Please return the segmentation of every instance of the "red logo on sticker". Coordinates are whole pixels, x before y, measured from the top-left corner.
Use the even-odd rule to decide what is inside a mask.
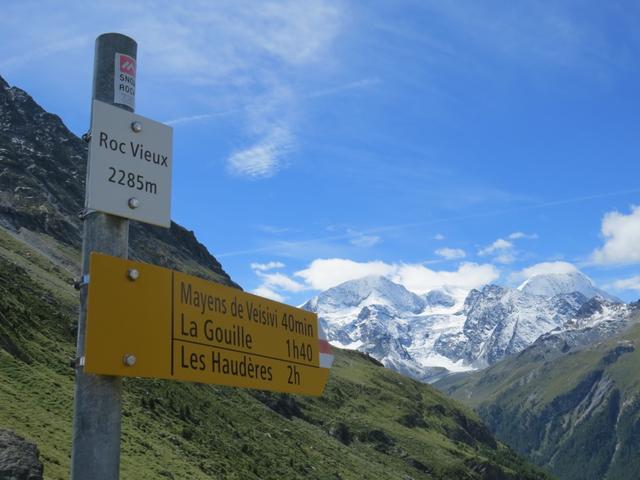
[[[136,64],[135,60],[131,57],[126,55],[120,54],[120,71],[125,74],[132,76],[136,76]]]

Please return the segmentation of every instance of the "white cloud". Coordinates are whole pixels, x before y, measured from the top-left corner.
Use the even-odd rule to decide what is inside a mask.
[[[276,292],[270,288],[262,285],[254,289],[251,293],[259,296],[268,298],[280,302],[285,302],[285,297]]]
[[[448,260],[464,258],[467,255],[463,249],[458,249],[445,247],[436,250],[435,253],[440,256]]]
[[[326,89],[317,91],[312,93],[308,94],[308,98],[314,98],[328,96],[337,94],[345,91],[364,88],[376,85],[380,83],[380,79],[376,77],[371,78],[364,78],[360,80],[352,82]]]
[[[435,241],[436,240],[440,241],[445,240],[446,237],[443,234],[439,233],[433,237]]]
[[[32,3],[23,2],[7,5],[0,21],[0,50],[2,61],[30,65],[28,60],[45,58],[53,64],[61,61],[54,58],[58,52],[70,50],[76,55],[89,46],[98,31],[118,31],[133,37],[140,46],[140,55],[144,57],[144,70],[156,75],[169,76],[172,82],[225,85],[232,84],[236,86],[253,82],[260,83],[281,66],[300,68],[311,65],[316,68],[332,55],[332,47],[344,24],[343,3],[323,0],[264,2],[237,1],[231,2],[190,1],[187,9],[179,2],[162,2],[143,0],[136,2],[66,2],[63,10],[55,0],[41,0],[38,5],[38,12],[34,15]],[[82,16],[83,22],[73,21]],[[27,61],[18,59],[27,56]]]
[[[238,81],[249,76],[256,78],[280,63],[296,67],[316,63],[330,53],[330,48],[342,25],[342,13],[337,5],[318,0],[302,3],[291,0],[273,4],[269,2],[254,3],[240,1],[220,4],[206,1],[192,1],[187,9],[178,4],[169,4],[159,8],[128,6],[117,20],[122,30],[128,32],[150,51],[150,68],[185,77],[192,81],[199,79],[210,82]],[[113,14],[123,10],[122,4],[112,7]],[[106,16],[108,9],[103,8],[101,13]],[[170,36],[166,35],[167,30],[172,31]]]
[[[389,264],[381,261],[357,262],[347,259],[332,258],[334,259],[316,259],[305,269],[294,274],[300,277],[312,288],[318,290],[325,290],[347,281],[356,279],[371,275],[380,275],[388,277],[417,293],[425,293],[435,288],[448,287],[469,290],[491,282],[499,278],[500,272],[492,265],[486,264],[464,263],[455,271],[438,271],[430,269],[421,264]]]
[[[513,243],[501,238],[499,238],[490,245],[480,250],[478,253],[480,256],[484,256],[493,254],[500,251],[509,249],[513,248]]]
[[[19,67],[25,64],[31,63],[35,63],[42,58],[75,50],[90,45],[91,41],[88,35],[79,35],[74,37],[66,38],[56,41],[51,41],[38,48],[31,49],[26,53],[22,52],[21,54],[10,57],[5,57],[0,63],[0,68],[4,71]]]
[[[374,246],[380,242],[381,238],[380,236],[374,235],[365,234],[358,231],[352,229],[348,229],[346,233],[350,236],[349,241],[352,245],[365,248]],[[327,228],[330,231],[336,228],[333,225]]]
[[[308,289],[308,287],[290,278],[286,275],[281,273],[263,273],[257,270],[257,274],[263,281],[263,286],[271,288],[277,288],[291,292],[299,292]]]
[[[241,0],[230,2],[190,1],[187,9],[181,2],[161,2],[146,0],[135,2],[65,2],[65,9],[53,0],[41,0],[36,15],[30,2],[16,2],[3,8],[0,24],[0,67],[18,72],[29,79],[35,73],[46,80],[48,89],[63,90],[60,96],[79,85],[90,85],[92,45],[97,31],[119,31],[138,41],[139,80],[144,89],[139,98],[139,107],[146,107],[177,125],[233,114],[234,129],[244,125],[246,136],[239,145],[228,147],[228,171],[234,175],[256,178],[272,176],[287,165],[297,130],[310,91],[316,90],[319,95],[352,88],[364,88],[377,82],[377,78],[366,78],[320,91],[324,71],[337,67],[334,44],[345,24],[345,4],[339,0],[256,2]],[[148,101],[152,98],[163,98],[162,102]]]
[[[272,225],[267,225],[263,224],[261,225],[257,225],[256,228],[261,231],[266,233],[273,234],[280,234],[290,232],[292,231],[292,229],[288,227],[280,227]]]
[[[505,252],[500,254],[494,257],[494,261],[501,264],[505,264],[504,265],[513,263],[517,259],[515,254],[511,251],[507,251]]]
[[[285,264],[281,262],[273,261],[265,263],[251,263],[250,265],[253,270],[262,271],[268,271],[268,270],[284,268]]]
[[[343,234],[321,237],[316,237],[295,241],[276,243],[256,248],[224,252],[215,255],[220,258],[243,255],[250,255],[267,252],[284,252],[283,255],[291,255],[295,250],[296,254],[304,250],[306,255],[310,250],[311,246],[315,249],[326,247],[331,242],[348,239],[350,234],[344,233]],[[445,222],[457,222],[462,219],[467,220],[471,218],[485,218],[487,213],[471,216],[444,218],[433,221],[417,222],[398,224],[389,224],[372,227],[363,233],[399,232],[424,226],[430,226],[435,223],[439,224]],[[593,195],[572,198],[544,203],[520,209],[518,211],[525,211],[550,208],[560,205],[580,204],[589,200],[613,197],[635,193],[640,193],[640,189],[617,191]],[[494,211],[490,215],[502,215],[504,211]],[[334,253],[322,253],[322,255],[329,256]]]
[[[238,108],[235,108],[213,112],[190,115],[165,120],[163,123],[174,126],[183,124],[208,120],[217,117],[223,117],[241,113],[255,107],[254,103],[250,105]],[[314,98],[330,96],[341,93],[345,91],[364,88],[377,84],[381,81],[376,78],[366,78],[361,80],[340,85],[327,89],[317,91],[306,95],[307,98]],[[263,102],[255,102],[259,104]],[[3,65],[0,62],[0,67]]]
[[[293,139],[289,132],[284,128],[280,127],[276,127],[265,137],[256,144],[248,148],[234,152],[230,156],[227,161],[227,166],[230,173],[239,176],[245,176],[251,178],[263,178],[272,176],[279,170],[285,166],[284,161],[287,153],[291,152],[293,145]]]
[[[561,273],[559,274],[577,272],[578,268],[574,265],[570,263],[562,261],[556,261],[552,262],[544,262],[533,265],[513,274],[510,278],[514,281],[519,281],[527,279],[537,275],[540,275],[554,273]]]
[[[600,264],[631,264],[640,262],[640,206],[633,206],[630,214],[626,215],[617,211],[609,212],[603,217],[601,231],[605,241],[604,245],[592,253],[591,257],[594,262]]]
[[[509,240],[499,238],[490,245],[478,251],[478,255],[483,256],[493,255],[494,256],[493,260],[497,263],[506,265],[515,262],[517,259],[517,253],[515,249],[514,241],[522,239],[534,239],[538,238],[538,234],[528,234],[518,231],[508,235]]]
[[[400,265],[393,279],[415,293],[423,294],[435,288],[450,287],[448,288],[468,290],[480,287],[499,279],[500,273],[495,266],[488,264],[463,263],[456,271],[436,271],[419,264],[409,265]]]
[[[519,232],[513,232],[507,237],[511,240],[524,239],[535,239],[539,238],[537,234],[528,234],[521,232],[517,231]]]
[[[556,65],[598,64],[603,61],[599,58],[593,59],[591,52],[599,52],[602,56],[610,49],[610,45],[603,41],[590,30],[591,25],[580,20],[563,1],[551,4],[535,2],[527,2],[520,7],[506,9],[498,3],[465,1],[456,2],[428,1],[420,3],[431,9],[433,14],[438,16],[446,23],[450,37],[462,36],[474,45],[474,54],[481,50],[484,54],[523,63],[528,68],[549,68]],[[430,34],[420,31],[418,35],[425,36],[429,41],[423,42],[432,48],[431,44],[442,48],[442,39],[434,39]],[[444,44],[448,54],[466,55],[455,43]],[[405,35],[412,34],[410,29]]]
[[[266,50],[285,61],[289,63],[296,64],[315,62],[319,53],[326,49],[336,36],[341,26],[341,13],[335,3],[318,0],[307,2],[300,2],[296,0],[290,0],[283,2],[265,2],[256,4],[252,2],[246,3],[247,11],[256,12],[266,28],[257,28],[250,24],[244,26],[253,33],[255,46]]]
[[[350,243],[355,246],[364,248],[374,246],[380,242],[380,237],[373,235],[366,235],[360,234],[350,239]]]
[[[205,120],[213,117],[213,114],[195,114],[197,115],[192,115],[175,118],[167,120],[162,123],[172,126],[177,125],[184,123],[194,122],[196,121]]]
[[[295,275],[301,278],[312,288],[318,290],[325,290],[344,282],[370,275],[379,275],[388,276],[395,272],[397,267],[388,264],[381,261],[361,262],[357,262],[347,259],[334,258],[332,259],[316,259],[306,268],[295,273]]]
[[[619,290],[631,290],[640,291],[640,275],[628,278],[619,280],[607,286],[608,287],[612,287]]]
[[[272,268],[279,268],[284,265],[278,262],[271,262],[267,264],[251,264],[261,267],[268,267],[266,268],[254,268],[254,271],[261,280],[261,284],[252,293],[273,299],[277,301],[283,301],[287,298],[278,291],[297,293],[310,289],[309,287],[301,283],[294,280],[288,276],[282,273],[264,273],[273,265],[278,265]]]
[[[234,109],[232,110],[222,111],[202,114],[198,114],[169,119],[164,121],[165,124],[174,126],[186,123],[196,122],[210,119],[216,117],[222,117],[227,116],[238,113],[242,111],[242,109]]]

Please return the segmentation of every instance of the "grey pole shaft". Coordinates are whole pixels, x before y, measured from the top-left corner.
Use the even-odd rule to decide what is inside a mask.
[[[71,475],[71,480],[117,480],[119,476],[121,420],[121,378],[115,377],[85,374],[80,362],[76,361],[76,368]],[[129,220],[99,212],[90,212],[84,219],[82,258],[82,278],[89,274],[90,253],[94,251],[124,258],[128,257],[128,238]],[[137,43],[125,35],[110,33],[101,35],[96,39],[92,98],[131,111],[127,106],[114,104],[115,53],[122,53],[137,59]],[[87,311],[87,285],[82,285],[80,292],[80,307],[77,343],[77,359],[84,358]]]

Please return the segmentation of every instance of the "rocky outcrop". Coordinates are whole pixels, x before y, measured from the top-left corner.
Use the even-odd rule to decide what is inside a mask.
[[[0,429],[0,480],[43,480],[43,466],[39,459],[39,452],[37,446],[8,430]]]
[[[82,224],[79,214],[84,204],[84,187],[86,172],[87,144],[67,129],[59,117],[45,112],[24,90],[8,86],[0,77],[0,226],[19,236],[39,251],[46,242],[37,235],[50,237],[60,244],[76,250],[80,248],[82,239]],[[170,230],[132,221],[130,225],[130,258],[184,271],[232,286],[238,287],[204,246],[198,242],[193,233],[172,222]],[[51,252],[42,252],[51,258]]]

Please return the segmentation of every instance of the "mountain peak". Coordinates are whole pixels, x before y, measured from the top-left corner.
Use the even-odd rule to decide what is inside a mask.
[[[312,309],[319,308],[333,310],[374,305],[385,305],[401,311],[410,311],[416,313],[424,309],[425,305],[424,300],[417,295],[409,291],[403,286],[395,283],[386,277],[378,275],[370,275],[342,283],[323,292],[309,301],[304,307]]]
[[[345,282],[337,286],[349,284],[354,285],[359,285],[368,286],[374,288],[383,288],[391,286],[399,286],[386,277],[381,275],[368,275],[363,277]]]
[[[578,292],[589,298],[600,296],[604,299],[620,303],[619,299],[596,287],[591,279],[580,271],[577,270],[572,272],[538,274],[528,279],[519,286],[518,290],[526,294],[551,297],[557,295]]]

